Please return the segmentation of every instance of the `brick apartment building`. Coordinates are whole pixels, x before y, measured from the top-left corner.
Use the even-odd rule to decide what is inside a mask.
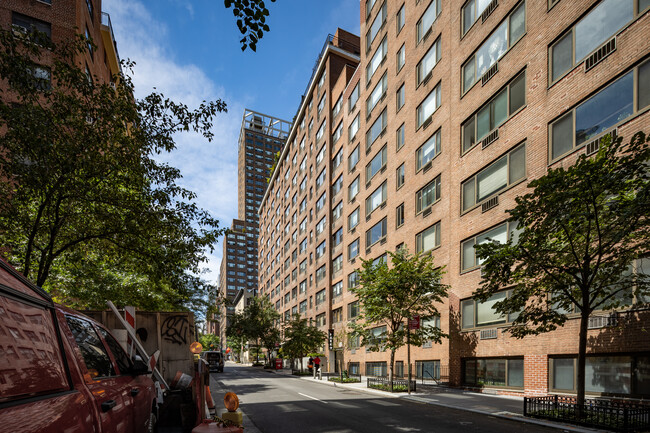
[[[450,285],[449,297],[432,321],[451,337],[441,343],[411,349],[417,377],[448,377],[451,385],[522,395],[575,392],[578,319],[570,319],[561,330],[517,341],[507,333],[508,317],[499,317],[490,306],[509,294],[505,290],[484,304],[470,299],[481,278],[473,247],[487,238],[504,239],[517,233],[507,225],[505,210],[515,206],[514,198],[526,192],[528,182],[543,175],[549,167],[570,165],[581,153],[593,151],[597,139],[613,131],[626,137],[650,126],[650,3],[646,0],[493,0],[412,1],[362,0],[360,40],[341,30],[327,41],[260,209],[259,268],[260,294],[268,296],[285,319],[298,312],[332,335],[332,347],[324,347],[330,370],[337,368],[340,357],[352,372],[382,375],[387,371],[388,352],[369,352],[344,336],[347,325],[360,309],[349,288],[355,284],[359,258],[379,259],[403,244],[413,251],[431,251],[439,265],[447,267],[443,282]],[[646,311],[631,312],[621,309],[614,319],[595,314],[588,334],[587,393],[650,397],[650,314]],[[398,375],[405,374],[406,348],[396,353]],[[647,258],[634,265],[638,271],[650,269]]]
[[[282,150],[291,124],[281,119],[245,109],[240,130],[238,153],[238,218],[233,221],[229,232],[224,239],[219,281],[219,296],[227,301],[220,306],[220,314],[208,321],[207,331],[219,335],[222,342],[226,341],[225,333],[228,319],[235,311],[235,299],[241,299],[244,305],[250,297],[257,295],[258,279],[258,209],[268,184],[269,170],[273,164],[276,154]],[[224,319],[226,326],[221,326]]]
[[[94,42],[95,47],[88,46],[88,50],[77,59],[80,67],[86,70],[89,75],[95,76],[103,82],[111,82],[115,76],[121,72],[120,61],[109,15],[102,11],[101,0],[7,0],[0,3],[0,25],[4,30],[9,28],[18,33],[28,33],[35,29],[47,35],[54,43],[69,40],[79,33],[83,34]],[[48,65],[43,65],[43,77],[49,77]]]

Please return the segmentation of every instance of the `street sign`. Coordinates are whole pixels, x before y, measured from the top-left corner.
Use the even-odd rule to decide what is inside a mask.
[[[329,350],[333,350],[334,331],[333,329],[329,329],[328,332],[328,344]]]
[[[409,329],[414,330],[420,329],[420,316],[418,315],[416,315],[409,319]]]

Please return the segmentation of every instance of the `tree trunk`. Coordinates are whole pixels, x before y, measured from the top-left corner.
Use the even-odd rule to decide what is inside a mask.
[[[408,320],[407,321],[407,358],[408,368],[407,387],[408,393],[410,396],[411,390],[411,382],[412,374],[410,360],[411,360],[410,351],[410,330]]]
[[[586,353],[587,340],[588,322],[590,311],[587,309],[583,309],[581,313],[579,336],[579,341],[578,360],[576,384],[577,390],[577,412],[578,418],[582,418],[585,399],[585,375]]]
[[[394,371],[394,367],[395,349],[391,349],[390,362],[389,369],[389,373],[390,391],[393,392],[393,387]]]

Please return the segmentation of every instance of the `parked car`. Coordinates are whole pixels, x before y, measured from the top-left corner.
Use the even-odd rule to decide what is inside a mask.
[[[46,292],[28,281],[0,258],[0,431],[30,433],[43,432],[50,433],[61,432],[76,433],[85,432],[117,433],[154,431],[157,417],[156,392],[147,364],[140,360],[132,361],[113,335],[99,323],[71,309],[55,304]]]
[[[224,358],[223,354],[219,351],[206,351],[202,353],[203,358],[207,361],[210,371],[223,372],[224,368]]]

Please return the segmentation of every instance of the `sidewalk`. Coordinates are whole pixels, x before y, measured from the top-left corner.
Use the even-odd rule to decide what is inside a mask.
[[[367,376],[362,376],[361,383],[350,383],[342,384],[334,382],[329,382],[325,377],[321,380],[315,379],[311,376],[292,376],[290,368],[280,370],[270,370],[277,374],[289,376],[301,380],[308,380],[328,386],[339,387],[394,398],[398,398],[419,403],[446,407],[453,409],[463,410],[526,423],[535,424],[567,431],[587,433],[592,433],[598,430],[566,424],[530,418],[523,416],[523,398],[512,396],[493,395],[461,390],[444,386],[416,384],[417,392],[412,392],[410,396],[406,392],[398,393],[393,393],[367,388]]]

